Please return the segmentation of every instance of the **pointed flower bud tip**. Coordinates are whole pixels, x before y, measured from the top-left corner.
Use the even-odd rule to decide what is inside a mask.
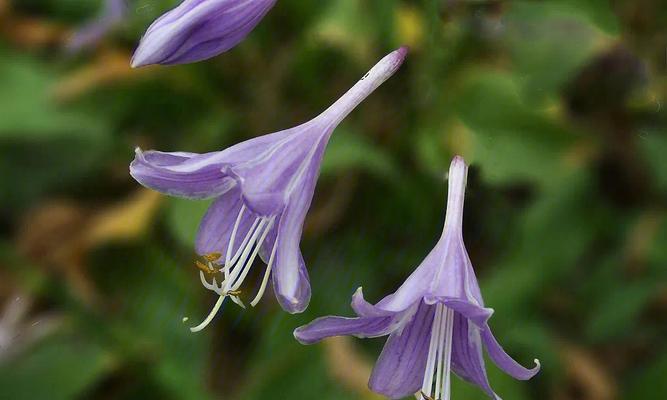
[[[133,57],[131,64],[134,68],[152,64],[172,65],[190,63],[211,58],[229,50],[245,39],[278,0],[185,0],[179,5],[156,20],[148,29],[142,39]]]

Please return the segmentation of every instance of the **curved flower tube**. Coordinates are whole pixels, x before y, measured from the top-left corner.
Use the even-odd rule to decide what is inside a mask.
[[[169,195],[194,199],[215,198],[201,223],[196,240],[196,250],[205,260],[198,263],[203,285],[220,296],[207,320],[192,330],[200,330],[209,323],[227,297],[243,307],[238,292],[257,255],[267,264],[263,281],[251,305],[256,305],[264,292],[271,276],[277,298],[283,309],[291,313],[301,312],[307,307],[310,297],[310,285],[304,261],[299,248],[304,221],[312,200],[322,158],[329,139],[336,126],[365,98],[397,71],[407,55],[407,48],[402,47],[383,58],[356,84],[336,102],[313,120],[293,128],[251,139],[221,151],[202,154],[180,152],[136,151],[136,156],[130,167],[130,174],[142,185]],[[207,274],[213,275],[212,284],[208,282]]]
[[[481,388],[492,399],[500,399],[492,389],[487,378],[482,349],[486,348],[488,355],[497,366],[516,379],[528,380],[540,370],[539,360],[535,360],[536,366],[531,369],[524,368],[505,353],[494,337],[487,322],[494,310],[485,307],[473,268],[463,242],[462,229],[463,207],[467,173],[467,166],[461,157],[457,156],[452,161],[449,172],[449,185],[446,218],[443,232],[436,246],[399,289],[375,305],[365,302],[360,287],[353,296],[352,307],[359,317],[351,318],[329,316],[321,318],[295,330],[294,335],[302,344],[311,344],[330,336],[350,335],[362,338],[390,335],[372,373],[369,384],[370,389],[395,400],[413,394],[420,400],[450,400],[450,372]]]
[[[133,56],[132,66],[137,67],[155,64],[168,65],[190,63],[211,58],[229,50],[238,44],[250,33],[278,0],[184,0],[180,5],[161,16],[147,30]]]

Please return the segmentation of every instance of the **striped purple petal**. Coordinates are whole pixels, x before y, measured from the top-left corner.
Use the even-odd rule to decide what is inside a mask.
[[[369,389],[393,399],[398,399],[415,393],[421,385],[427,358],[431,329],[433,321],[434,308],[421,302],[413,306],[418,308],[413,318],[403,329],[399,329],[393,332],[388,339],[380,355],[369,380]]]
[[[381,317],[364,317],[352,318],[328,316],[316,319],[307,325],[297,328],[294,332],[295,337],[301,344],[312,344],[329,337],[340,336],[354,336],[360,338],[375,337],[387,335],[396,327],[393,316]]]
[[[460,314],[455,314],[452,341],[452,353],[451,360],[452,370],[461,378],[477,386],[485,392],[490,398],[499,400],[499,398],[492,389],[488,380],[483,355],[483,351],[481,335],[481,330]]]
[[[525,368],[508,355],[496,340],[489,327],[482,332],[482,338],[488,355],[495,364],[507,374],[519,380],[528,380],[537,374],[541,367],[539,360],[535,359],[534,361],[536,366],[531,369]]]
[[[153,64],[171,65],[189,63],[204,60],[218,55],[232,48],[242,41],[256,26],[274,5],[277,0],[184,0],[181,4],[156,20],[148,29],[141,41],[132,59],[132,67],[138,67]]]

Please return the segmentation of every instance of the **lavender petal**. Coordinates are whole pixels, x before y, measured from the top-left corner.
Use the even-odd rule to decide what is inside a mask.
[[[235,185],[234,181],[225,177],[216,163],[211,161],[220,153],[195,154],[189,153],[166,153],[154,151],[143,152],[137,148],[135,159],[130,165],[130,173],[135,180],[147,187],[165,194],[194,199],[203,199],[218,196],[230,189]]]
[[[235,185],[234,177],[226,173],[231,166],[254,158],[285,138],[291,132],[287,130],[254,138],[220,151],[205,153],[145,151],[136,148],[135,158],[130,165],[130,173],[138,182],[147,187],[165,194],[194,199],[204,199],[218,196],[228,190]]]
[[[365,300],[363,296],[363,292],[361,286],[355,292],[352,299],[351,306],[354,311],[358,315],[362,317],[381,317],[396,314],[393,312],[384,310],[377,307],[369,303]]]
[[[105,0],[104,10],[100,16],[92,20],[76,31],[67,44],[67,51],[74,53],[95,45],[111,30],[123,20],[126,12],[125,0]]]
[[[141,41],[133,57],[132,66],[136,67],[153,64],[162,64],[166,65],[187,63],[204,60],[218,55],[232,48],[242,41],[255,27],[275,4],[276,0],[185,0],[178,6],[157,19],[148,29]]]
[[[488,328],[482,332],[482,339],[488,354],[491,359],[498,367],[511,376],[519,380],[528,380],[537,374],[540,370],[541,366],[538,360],[535,360],[536,366],[531,369],[528,369],[522,366],[507,354],[497,341],[492,333],[490,328]]]
[[[202,219],[196,236],[195,245],[196,252],[201,255],[216,253],[221,253],[221,260],[225,259],[228,247],[232,233],[243,204],[241,200],[240,191],[235,187],[222,195],[213,202]],[[256,217],[248,210],[244,210],[235,233],[235,238],[230,257],[237,252],[250,229]]]
[[[319,318],[304,326],[297,328],[294,333],[295,338],[302,344],[313,344],[325,338],[336,336],[354,336],[360,338],[365,338],[383,336],[389,334],[391,329],[396,326],[393,322],[393,316],[364,318],[350,318],[342,317],[328,316]]]
[[[430,285],[433,281],[438,270],[437,265],[442,256],[440,252],[440,248],[436,246],[420,265],[406,280],[395,293],[387,296],[375,305],[378,309],[395,312],[404,310],[428,294]]]
[[[452,342],[452,370],[461,378],[477,386],[485,392],[491,399],[499,400],[499,398],[495,393],[491,387],[486,373],[481,336],[481,330],[471,323],[461,314],[455,313],[454,320]]]
[[[296,172],[299,180],[291,182],[286,195],[288,199],[288,205],[281,217],[277,232],[276,245],[276,255],[273,278],[276,295],[283,308],[289,312],[300,312],[305,309],[310,298],[310,286],[307,281],[307,272],[300,249],[300,242],[305,218],[311,203],[322,157],[326,143],[322,141],[313,150],[314,154],[306,164],[302,165],[300,170]]]
[[[421,386],[426,365],[429,347],[431,329],[434,318],[435,307],[429,306],[421,302],[412,307],[418,307],[415,314],[410,322],[406,323],[404,327],[393,332],[387,341],[370,377],[369,388],[373,391],[394,399],[398,399],[413,394],[418,391]]]
[[[460,314],[475,324],[479,329],[486,329],[489,318],[493,315],[494,309],[482,307],[466,299],[451,297],[433,297],[429,296],[424,299],[427,304],[441,303]]]
[[[307,307],[310,301],[311,295],[311,290],[308,273],[301,252],[297,249],[295,264],[285,266],[284,261],[275,260],[273,276],[273,284],[276,297],[283,310],[292,314],[303,312]]]

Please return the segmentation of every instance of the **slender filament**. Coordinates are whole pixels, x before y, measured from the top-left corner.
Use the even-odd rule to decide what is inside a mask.
[[[254,298],[250,304],[254,308],[262,297],[266,289],[268,282],[273,263],[276,251],[276,245],[275,242],[270,256],[260,288],[255,298]]]
[[[206,319],[196,327],[191,328],[191,332],[198,332],[205,328],[214,318],[221,308],[225,298],[230,297],[233,302],[244,308],[246,307],[239,297],[240,287],[246,278],[253,264],[274,224],[275,217],[260,217],[256,218],[245,236],[241,244],[232,256],[235,240],[246,206],[242,206],[235,222],[229,241],[225,258],[225,264],[222,270],[224,275],[222,282],[218,283],[214,276],[209,284],[202,268],[200,268],[200,278],[203,286],[207,289],[217,293],[219,297]],[[276,249],[275,243],[258,293],[251,303],[254,308],[266,289]],[[210,261],[209,266],[213,269]]]
[[[196,326],[190,328],[191,332],[198,332],[204,329],[213,319],[219,310],[223,303],[226,296],[219,296],[219,297],[209,314],[203,322]]]
[[[451,360],[453,328],[454,316],[454,311],[439,303],[437,303],[431,333],[431,338],[429,346],[429,350],[421,392],[416,397],[421,400],[450,400],[450,392]]]

